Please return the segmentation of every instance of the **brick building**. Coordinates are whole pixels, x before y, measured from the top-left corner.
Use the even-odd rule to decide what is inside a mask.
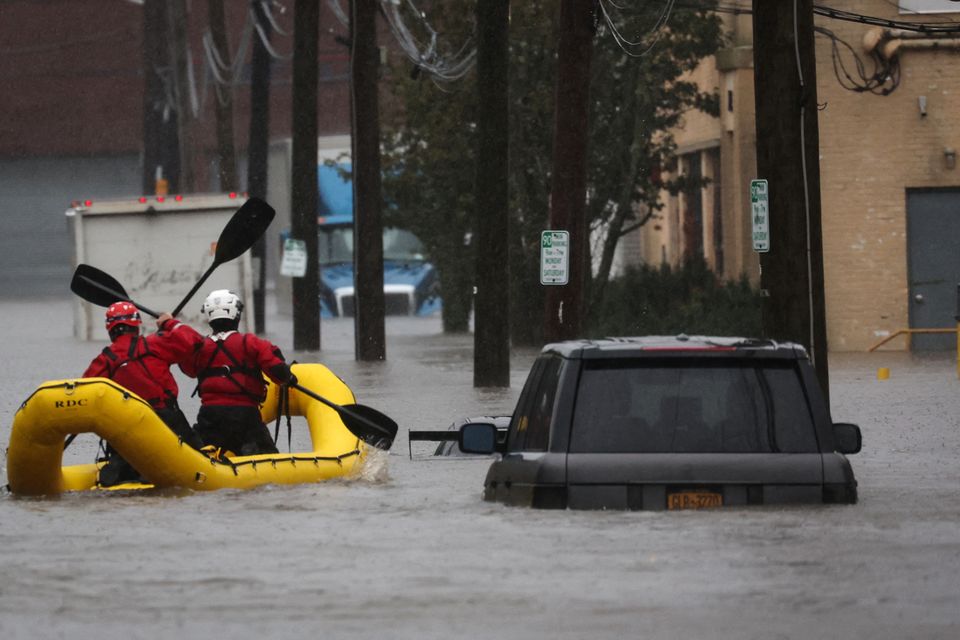
[[[817,16],[815,22],[820,145],[821,194],[828,347],[835,351],[863,351],[902,328],[955,327],[960,264],[960,170],[955,159],[960,142],[960,42],[959,33],[918,33]],[[711,178],[710,184],[696,192],[667,197],[662,219],[639,230],[634,245],[644,261],[677,264],[686,252],[699,252],[721,276],[759,278],[759,259],[752,249],[749,184],[756,174],[752,31],[749,0],[723,3],[730,38],[727,48],[703,63],[693,75],[703,88],[717,88],[722,110],[719,119],[691,112],[677,134],[679,171]],[[833,0],[831,8],[892,21],[960,26],[960,5],[946,0]],[[949,349],[957,344],[953,335],[914,336],[914,349]],[[907,348],[908,340],[899,337],[884,348]],[[865,78],[859,76],[854,55],[864,64]],[[771,212],[771,224],[776,224],[776,212]]]
[[[72,200],[136,195],[142,191],[145,78],[143,72],[145,28],[165,30],[164,25],[145,25],[143,3],[129,0],[6,0],[0,4],[0,263],[0,297],[28,291],[67,295],[71,262],[64,212]],[[216,93],[210,59],[202,44],[207,28],[206,2],[186,2],[186,29],[191,80],[185,83],[190,97],[187,118],[195,191],[218,191],[214,104]],[[321,2],[318,117],[319,135],[341,135],[349,132],[349,49],[335,37],[348,33],[326,4]],[[234,129],[241,185],[245,185],[245,162],[249,120],[250,53],[254,37],[249,0],[225,0],[226,29],[232,55],[239,58],[233,88]],[[269,131],[272,140],[291,136],[291,86],[293,30],[292,3],[273,3],[272,49],[279,56],[272,60]]]

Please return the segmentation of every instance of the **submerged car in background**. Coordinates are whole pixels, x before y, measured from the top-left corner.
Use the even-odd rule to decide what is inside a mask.
[[[459,445],[460,437],[460,429],[464,424],[476,423],[491,424],[495,427],[497,442],[502,446],[505,442],[511,418],[510,416],[482,416],[461,419],[452,423],[446,431],[436,431],[408,430],[408,449],[409,457],[413,460],[413,442],[423,441],[438,442],[432,454],[433,456],[448,457],[481,457],[493,455],[495,451],[483,454],[466,453],[462,451]]]
[[[833,423],[814,370],[803,347],[795,344],[737,338],[679,337],[646,337],[572,341],[546,345],[531,369],[510,422],[505,442],[500,440],[496,424],[479,420],[461,426],[457,438],[460,450],[476,454],[503,453],[502,458],[493,462],[485,480],[484,499],[509,504],[548,508],[671,509],[789,503],[855,503],[858,486],[846,455],[860,451],[862,433],[855,424]]]

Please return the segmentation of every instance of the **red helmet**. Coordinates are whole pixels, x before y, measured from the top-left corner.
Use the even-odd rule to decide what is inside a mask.
[[[136,306],[129,302],[117,302],[109,306],[106,312],[106,328],[108,332],[118,325],[126,325],[136,327],[141,326],[141,318]]]

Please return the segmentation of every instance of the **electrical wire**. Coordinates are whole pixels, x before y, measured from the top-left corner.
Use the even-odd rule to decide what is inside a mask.
[[[380,0],[381,13],[388,25],[395,40],[406,57],[414,63],[416,71],[429,74],[434,81],[451,82],[461,79],[472,69],[476,61],[476,47],[473,43],[473,35],[469,36],[464,43],[455,53],[448,55],[440,52],[440,42],[438,34],[428,21],[425,13],[418,8],[412,0],[406,0],[407,12],[401,11],[401,0]],[[326,0],[338,22],[349,27],[349,18],[341,4],[341,0]],[[412,14],[419,24],[418,29],[426,33],[426,42],[420,40],[406,23],[404,13]]]
[[[883,18],[836,9],[827,6],[814,4],[813,9],[813,14],[837,20],[923,33],[938,34],[949,34],[960,33],[960,21],[948,18],[940,22],[916,22]],[[739,15],[752,15],[752,8],[742,8],[736,5],[719,5],[713,8],[708,4],[699,3],[689,0],[685,0],[676,6],[685,9],[711,9],[719,13],[725,13]],[[884,0],[891,4],[896,4],[890,0]]]
[[[845,89],[854,92],[867,92],[883,96],[890,94],[900,85],[900,65],[897,56],[887,60],[875,52],[872,55],[874,69],[872,74],[867,74],[863,63],[856,51],[850,44],[840,38],[833,32],[826,28],[814,26],[814,31],[819,35],[827,37],[831,40],[831,55],[834,72],[840,86]],[[855,78],[847,68],[841,54],[841,46],[846,49],[854,59],[857,77]]]
[[[638,58],[643,56],[650,52],[658,42],[668,23],[671,14],[676,4],[676,0],[666,0],[653,26],[649,29],[647,38],[652,37],[652,42],[645,46],[643,51],[637,52],[633,49],[644,46],[644,35],[635,41],[625,38],[608,6],[623,12],[627,7],[618,4],[612,0],[599,0],[598,4],[605,23],[619,48],[628,56]],[[623,20],[629,17],[618,16]]]
[[[800,148],[806,232],[806,250],[809,322],[810,358],[813,365],[817,365],[816,350],[817,340],[816,340],[814,304],[812,242],[809,186],[806,156],[805,131],[805,100],[800,101]],[[793,28],[794,44],[800,92],[801,97],[805,95],[806,89],[802,69],[799,44],[798,13],[798,0],[793,0]]]
[[[396,40],[405,54],[416,66],[418,70],[429,74],[436,80],[451,82],[463,77],[474,67],[476,60],[476,47],[473,42],[473,35],[469,36],[457,51],[451,57],[439,53],[437,33],[426,19],[426,14],[418,9],[412,0],[406,2],[409,9],[418,19],[421,27],[429,36],[426,44],[420,42],[407,26],[400,10],[400,0],[381,0],[381,10]]]
[[[266,0],[261,0],[260,4],[264,14],[274,32],[275,32],[282,36],[290,36],[291,34],[280,27],[280,26],[273,14],[271,7],[271,5],[276,4],[281,7],[281,13],[285,12],[285,9],[277,2],[273,2]]]

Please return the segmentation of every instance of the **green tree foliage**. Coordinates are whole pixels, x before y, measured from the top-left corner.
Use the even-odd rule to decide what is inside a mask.
[[[658,31],[652,44],[641,40],[638,48],[620,47],[607,25],[602,25],[595,42],[591,90],[588,220],[596,240],[594,263],[598,265],[588,300],[591,305],[601,304],[618,242],[623,235],[643,225],[656,215],[662,206],[660,196],[664,188],[672,192],[685,188],[701,188],[702,184],[686,184],[677,178],[666,182],[661,179],[661,168],[671,163],[677,146],[670,130],[680,125],[684,114],[694,108],[716,116],[719,112],[716,92],[701,92],[696,85],[684,78],[684,74],[694,69],[706,57],[715,53],[722,40],[721,26],[716,14],[678,9],[671,13],[667,27]],[[639,3],[635,15],[624,15],[625,23],[617,25],[624,34],[627,25],[638,27],[654,23],[663,7],[660,3]]]
[[[602,22],[594,42],[587,211],[589,228],[596,230],[599,270],[593,284],[590,307],[602,303],[616,245],[622,235],[643,224],[659,211],[661,188],[680,189],[681,183],[662,184],[659,169],[668,163],[676,146],[666,130],[680,123],[683,114],[692,108],[717,113],[717,96],[700,92],[681,77],[720,45],[720,21],[705,11],[675,8],[666,28],[645,35],[657,42],[640,56],[627,54]],[[389,223],[409,228],[422,238],[441,275],[445,331],[467,330],[472,292],[474,256],[468,240],[472,231],[476,100],[475,78],[472,74],[455,83],[440,83],[412,72],[408,60],[394,59],[385,77],[384,150],[385,194],[392,207],[385,213]],[[558,0],[527,0],[511,3],[509,92],[510,98],[510,282],[503,285],[511,297],[511,333],[514,344],[538,344],[542,339],[544,290],[539,284],[539,235],[548,226],[552,163]],[[441,38],[460,43],[473,31],[474,0],[445,0],[442,11],[431,11],[429,19]],[[623,33],[646,33],[657,20],[643,8],[653,3],[636,3],[639,8],[619,25]]]
[[[467,332],[472,298],[474,256],[469,240],[474,212],[473,199],[475,163],[475,85],[472,75],[456,83],[439,84],[416,72],[405,58],[397,57],[386,71],[386,85],[389,89],[382,118],[384,191],[389,206],[385,211],[385,222],[409,229],[420,237],[438,270],[443,301],[443,325],[446,332]],[[470,31],[473,24],[471,3],[458,0],[448,4],[458,6],[436,13],[441,22],[433,21],[434,26],[459,42]]]
[[[688,261],[679,268],[642,266],[628,268],[623,276],[610,280],[607,295],[601,304],[591,310],[587,320],[589,334],[594,337],[634,335],[676,335],[682,333],[708,335],[732,335],[755,338],[761,334],[759,291],[751,285],[745,276],[735,281],[721,282],[700,257]]]

